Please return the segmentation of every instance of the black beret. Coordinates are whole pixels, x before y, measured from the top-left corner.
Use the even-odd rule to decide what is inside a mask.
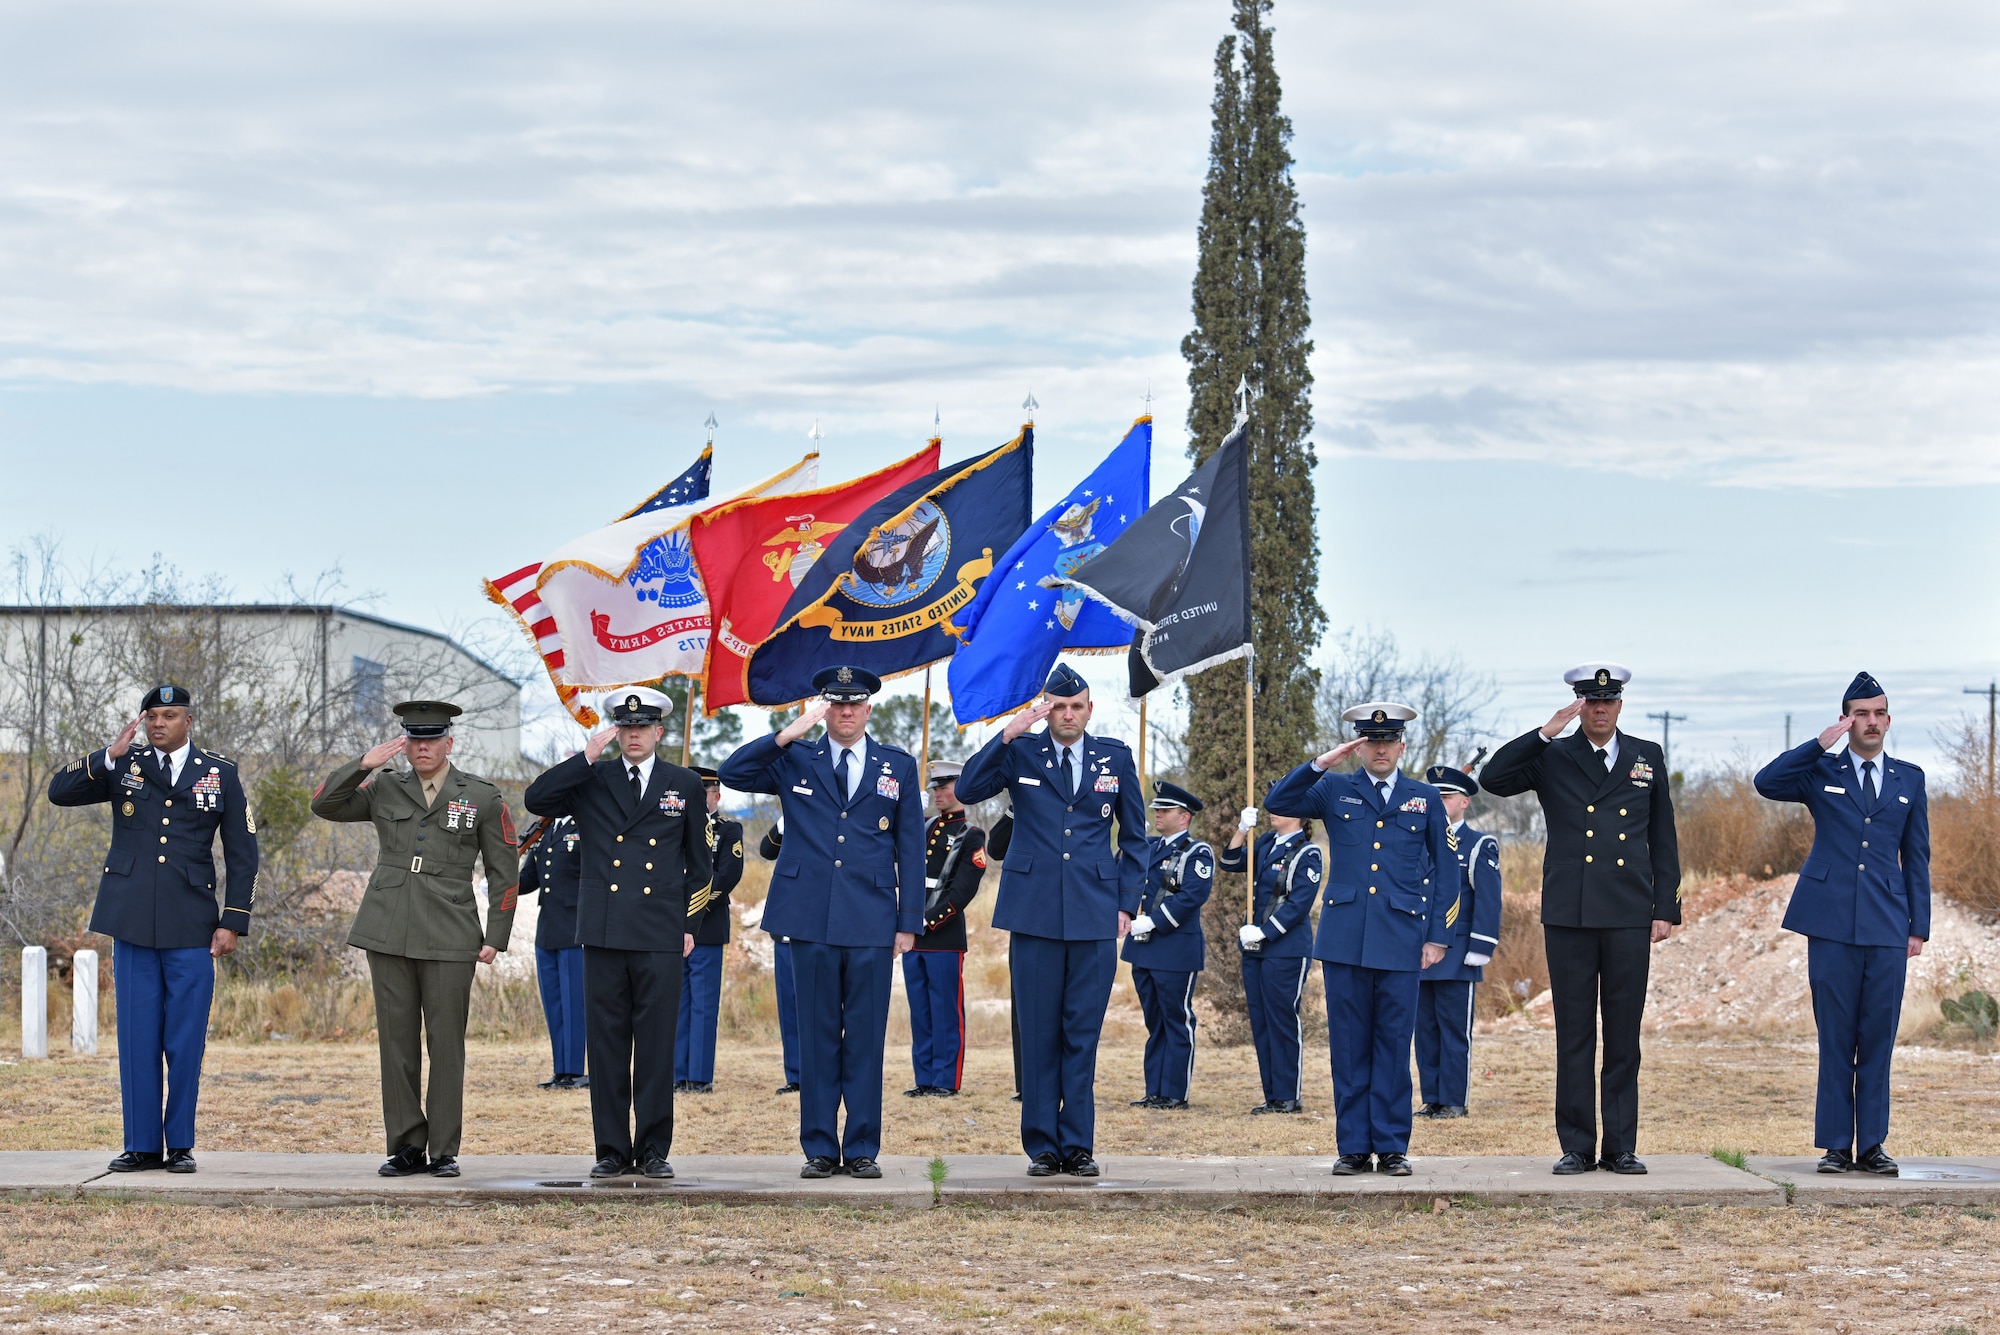
[[[1071,698],[1089,691],[1088,682],[1068,664],[1058,664],[1048,677],[1044,687],[1044,695],[1057,698]]]
[[[186,689],[175,685],[165,684],[155,687],[143,698],[141,712],[164,706],[192,707],[192,698]]]

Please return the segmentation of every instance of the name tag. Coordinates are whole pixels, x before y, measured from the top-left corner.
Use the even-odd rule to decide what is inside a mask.
[[[1825,792],[1834,794],[1845,795],[1847,791],[1844,786],[1827,785],[1823,785]]]
[[[1905,804],[1909,804],[1910,799],[1906,796],[1899,795],[1899,801]]]
[[[1342,795],[1338,800],[1343,803],[1349,803],[1357,805],[1365,805],[1362,800],[1351,796],[1346,796]]]
[[[793,785],[792,792],[808,796],[814,795],[814,790],[798,785]]]
[[[1043,781],[1025,776],[1021,776],[1015,781],[1021,784],[1036,786],[1041,786]]]

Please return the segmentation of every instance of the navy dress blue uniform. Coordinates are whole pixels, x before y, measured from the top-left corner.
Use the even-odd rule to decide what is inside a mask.
[[[799,1092],[800,1075],[796,991],[789,938],[771,932],[773,946],[773,976],[781,1039],[782,1061],[786,1083],[775,1092],[782,1094]],[[776,862],[782,845],[782,817],[760,839],[758,854],[766,861]]]
[[[1468,1103],[1471,1037],[1476,986],[1483,977],[1484,963],[1467,963],[1467,956],[1489,960],[1497,946],[1502,907],[1498,839],[1461,822],[1448,828],[1447,841],[1457,865],[1456,897],[1444,916],[1447,933],[1445,958],[1424,972],[1420,988],[1415,1044],[1420,1094],[1428,1114],[1461,1114]],[[1439,766],[1427,772],[1427,778],[1442,791],[1474,795],[1478,784],[1461,771]]]
[[[921,779],[914,756],[864,734],[850,749],[851,790],[836,772],[838,746],[824,733],[782,746],[770,734],[745,744],[720,766],[721,781],[738,791],[778,795],[786,826],[762,921],[767,931],[790,938],[800,1022],[800,1142],[810,1170],[876,1159],[880,1151],[882,1080],[896,934],[922,932],[924,872]],[[845,667],[825,670],[814,681],[823,690],[865,699],[880,687],[873,674]],[[828,675],[845,671],[845,683]]]
[[[1205,941],[1200,914],[1214,887],[1215,857],[1212,846],[1183,831],[1170,836],[1154,836],[1149,840],[1147,873],[1140,906],[1140,917],[1152,920],[1153,928],[1142,940],[1136,931],[1126,937],[1121,956],[1129,966],[1148,1032],[1143,1065],[1146,1090],[1142,1104],[1185,1106],[1190,1088],[1195,1057],[1197,1021],[1192,1006],[1193,992],[1205,962]]]
[[[965,1038],[964,958],[969,944],[964,913],[978,894],[986,866],[986,831],[969,821],[963,809],[939,814],[928,825],[925,838],[926,888],[924,931],[903,958],[905,989],[910,1011],[914,1088],[905,1092],[912,1095],[939,1095],[958,1092],[962,1085]],[[933,788],[955,780],[960,767],[954,761],[934,764],[930,779]]]
[[[573,819],[565,816],[548,824],[522,862],[520,894],[540,893],[534,952],[539,986],[552,1046],[553,1070],[549,1084],[569,1087],[587,1073],[583,948],[578,943],[577,912],[581,873],[580,835]]]
[[[1010,967],[1021,1045],[1022,1143],[1030,1159],[1042,1165],[1093,1165],[1096,1052],[1115,974],[1120,913],[1137,913],[1143,891],[1148,850],[1143,802],[1130,747],[1121,741],[1084,732],[1073,745],[1074,779],[1065,779],[1054,737],[1045,732],[1020,735],[1010,744],[1000,732],[965,763],[956,788],[961,801],[972,804],[1008,791],[1014,819],[995,905],[994,925],[1010,933]],[[1051,675],[1046,694],[1071,699],[1088,687],[1066,664]]]
[[[535,815],[571,815],[582,838],[577,937],[584,950],[592,1122],[598,1160],[642,1168],[669,1156],[673,1133],[673,1059],[689,904],[713,876],[703,784],[695,772],[654,756],[635,797],[630,762],[613,743],[594,764],[581,751],[539,775],[527,788],[523,802]],[[656,723],[662,715],[660,693],[635,688],[607,711],[614,723]]]
[[[1448,847],[1441,795],[1435,787],[1396,773],[1386,801],[1370,773],[1322,772],[1309,763],[1292,771],[1269,791],[1267,809],[1276,814],[1323,820],[1327,828],[1330,859],[1314,957],[1322,961],[1336,1108],[1336,1141],[1341,1155],[1405,1155],[1412,1125],[1410,1061],[1424,945],[1444,942],[1444,913],[1452,901],[1447,889],[1457,864]]]
[[[1815,737],[1771,761],[1755,778],[1756,791],[1770,800],[1803,803],[1814,815],[1815,841],[1797,879],[1782,926],[1808,937],[1808,973],[1820,1046],[1814,1144],[1828,1151],[1868,1150],[1882,1147],[1888,1134],[1891,1060],[1905,986],[1909,941],[1930,935],[1930,851],[1925,777],[1919,767],[1881,752],[1865,773],[1853,751],[1826,752]],[[1850,687],[1849,700],[1883,694],[1871,677]]]
[[[731,893],[741,879],[745,862],[742,824],[716,813],[708,817],[715,864],[707,900],[691,923],[695,944],[686,961],[676,1043],[675,1078],[677,1086],[706,1093],[713,1085],[725,949],[731,935]],[[696,767],[706,783],[713,782],[714,770]]]
[[[1261,1110],[1295,1111],[1301,1099],[1302,1035],[1300,1004],[1312,948],[1311,912],[1324,877],[1324,862],[1319,848],[1304,830],[1281,836],[1271,831],[1257,837],[1252,847],[1224,849],[1217,865],[1225,873],[1243,873],[1248,859],[1254,857],[1257,873],[1253,894],[1253,915],[1265,939],[1241,951],[1241,970],[1265,1102]]]
[[[217,928],[248,934],[259,859],[254,823],[233,760],[189,744],[170,781],[165,771],[166,758],[150,746],[134,745],[115,760],[99,748],[52,775],[47,792],[52,804],[67,807],[112,804],[112,844],[105,857],[89,929],[112,938],[124,1147],[128,1154],[151,1155],[194,1148],[200,1071],[215,980],[210,945]],[[190,703],[184,688],[162,686],[148,695],[142,709]],[[218,876],[213,849],[220,834],[227,880]]]

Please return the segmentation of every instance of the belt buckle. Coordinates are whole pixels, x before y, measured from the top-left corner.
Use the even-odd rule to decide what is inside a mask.
[[[420,854],[412,857],[410,868],[410,872],[414,874],[421,874],[423,858]]]

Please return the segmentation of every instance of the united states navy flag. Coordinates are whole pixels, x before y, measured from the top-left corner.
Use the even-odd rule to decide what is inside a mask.
[[[1149,415],[1136,420],[1121,443],[1070,493],[1041,516],[997,563],[998,576],[985,582],[975,599],[954,621],[963,643],[951,660],[949,675],[953,711],[960,725],[997,718],[1030,703],[1040,691],[1061,650],[1126,649],[1133,629],[1112,611],[1075,588],[1051,590],[1040,585],[1045,577],[1071,574],[1102,551],[1147,507],[1153,422]]]
[[[819,669],[846,663],[885,677],[908,672],[953,654],[958,642],[947,628],[953,615],[971,604],[999,554],[1009,550],[1031,521],[1032,426],[1004,446],[914,481],[881,500],[845,527],[793,593],[775,631],[752,651],[746,675],[751,702],[769,707],[791,704],[814,694],[810,679]]]

